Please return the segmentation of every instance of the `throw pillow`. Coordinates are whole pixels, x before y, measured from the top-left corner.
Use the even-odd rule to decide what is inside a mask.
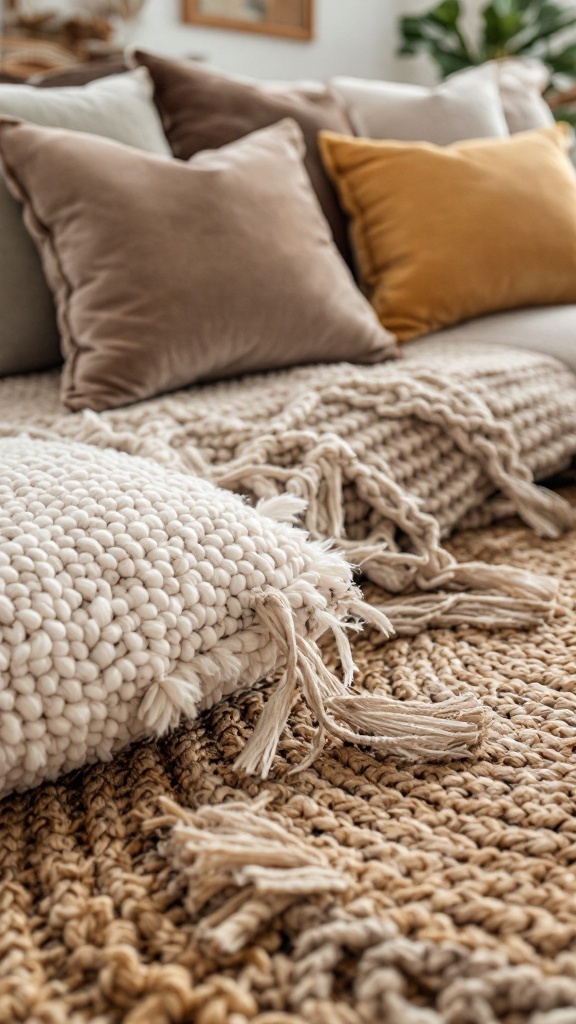
[[[96,81],[88,86],[41,90],[28,85],[0,85],[0,115],[20,117],[35,123],[103,135],[142,149],[161,154],[170,153],[152,97],[152,87],[145,69]],[[53,301],[34,245],[23,225],[20,208],[0,180],[0,307],[2,311],[0,322],[0,375],[38,370],[55,365],[61,360],[59,337]]]
[[[482,314],[519,307],[576,302],[576,178],[566,153],[571,130],[567,125],[557,125],[500,140],[463,142],[444,148],[422,143],[376,142],[324,134],[321,143],[327,167],[339,187],[343,203],[353,219],[353,231],[362,280],[383,324],[403,341]]]
[[[26,206],[25,220],[41,249],[46,272],[56,296],[66,361],[63,378],[63,400],[70,409],[116,407],[198,381],[315,361],[377,362],[390,355],[394,344],[355,285],[333,242],[304,170],[302,133],[293,121],[282,122],[221,149],[196,155],[190,162],[170,161],[101,139],[8,121],[0,122],[0,151],[9,184]]]
[[[298,511],[298,499],[275,499],[263,505],[262,514],[240,498],[199,479],[120,452],[64,441],[43,441],[24,437],[3,439],[0,454],[0,795],[30,787],[89,762],[109,759],[115,751],[144,736],[159,735],[241,687],[248,687],[291,662],[290,634],[306,639],[313,658],[322,664],[315,640],[358,603],[351,569],[342,556],[308,540],[305,532],[266,516],[265,511]],[[296,673],[307,658],[296,651],[285,714],[287,718],[292,702]],[[269,761],[276,745],[273,728]]]
[[[542,95],[549,83],[549,72],[541,60],[521,60],[509,59],[496,62],[500,91],[505,115],[510,132],[515,133],[554,124],[554,118],[551,110]]]
[[[306,144],[306,168],[339,250],[346,259],[350,259],[346,220],[332,185],[325,173],[318,150],[317,134],[322,129],[345,133],[352,131],[342,105],[331,91],[322,83],[295,83],[285,84],[263,83],[229,75],[195,63],[168,59],[137,50],[133,58],[148,69],[154,81],[155,97],[172,151],[177,158],[185,160],[202,150],[220,148],[256,130],[267,127],[287,117],[292,118],[301,126]]]
[[[513,133],[545,127],[554,123],[554,117],[542,94],[549,84],[550,76],[548,70],[541,60],[533,58],[507,58],[479,67],[470,68],[456,73],[446,80],[451,83],[461,83],[468,82],[469,86],[481,85],[485,67],[490,66],[495,70],[503,109],[509,131]]]
[[[445,145],[464,139],[487,137],[505,137],[509,134],[498,89],[498,80],[493,64],[475,69],[474,76],[462,75],[449,79],[432,89],[417,85],[339,77],[332,79],[331,84],[344,103],[356,133],[367,138],[433,142],[438,145]]]
[[[80,86],[69,86],[47,89],[40,89],[31,85],[7,86],[0,88],[0,115],[18,118],[47,127],[63,128],[106,137],[147,152],[170,155],[170,151],[153,98],[153,89],[150,77],[144,68],[99,78]]]

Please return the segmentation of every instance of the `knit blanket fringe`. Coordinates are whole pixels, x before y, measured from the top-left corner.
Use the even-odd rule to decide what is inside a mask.
[[[529,628],[553,612],[557,591],[556,582],[509,566],[477,563],[459,564],[441,545],[439,522],[421,508],[408,489],[393,479],[387,469],[384,452],[373,452],[369,464],[360,460],[357,452],[340,436],[295,430],[288,436],[277,429],[253,440],[231,464],[216,470],[219,485],[262,497],[288,489],[306,500],[304,524],[313,536],[330,536],[367,577],[390,593],[412,592],[410,597],[381,606],[399,634],[414,634],[426,627],[465,624],[494,628]],[[327,388],[321,399],[328,404],[334,399],[349,407],[367,406],[378,397],[378,415],[394,421],[411,417],[421,425],[434,424],[469,458],[473,459],[494,490],[506,496],[516,514],[542,538],[556,538],[574,524],[574,511],[558,494],[534,484],[530,470],[520,459],[519,446],[509,426],[497,421],[482,398],[449,377],[422,371],[404,372],[386,379],[393,398],[383,400],[381,382],[341,384]],[[358,497],[377,515],[381,526],[359,542],[346,537],[344,488],[352,482]],[[277,456],[288,444],[300,457],[287,467],[277,465]],[[413,590],[426,591],[425,598]]]

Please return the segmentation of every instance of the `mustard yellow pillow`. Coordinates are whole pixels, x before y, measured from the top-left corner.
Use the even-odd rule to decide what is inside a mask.
[[[559,124],[504,139],[465,141],[442,148],[431,144],[376,141],[322,132],[319,140],[325,165],[352,220],[352,236],[362,283],[384,326],[404,341],[470,318],[511,308],[576,302],[576,176],[567,155],[571,128]]]

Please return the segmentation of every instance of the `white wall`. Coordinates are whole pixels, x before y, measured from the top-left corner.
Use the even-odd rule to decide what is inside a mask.
[[[395,56],[397,7],[404,8],[405,0],[316,0],[316,38],[310,42],[286,40],[246,33],[209,29],[182,25],[178,17],[180,5],[179,0],[148,0],[148,4],[137,23],[130,32],[130,42],[170,55],[202,55],[210,62],[228,71],[260,78],[292,79],[297,78],[327,78],[338,73],[366,77],[395,77],[398,65]]]

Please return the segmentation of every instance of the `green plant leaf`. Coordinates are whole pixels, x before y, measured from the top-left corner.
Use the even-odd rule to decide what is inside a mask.
[[[482,12],[484,27],[483,49],[488,58],[501,56],[506,52],[507,44],[519,34],[525,27],[525,19],[523,13],[518,10],[514,0],[493,0],[493,2],[487,5]]]
[[[550,53],[546,54],[545,61],[554,74],[562,74],[576,79],[576,44],[571,44],[561,51],[557,53]]]
[[[460,20],[462,12],[460,0],[443,0],[421,16],[403,16],[399,23],[401,39],[399,54],[410,55],[426,51],[438,65],[443,76],[447,75],[479,62],[479,55],[471,49],[461,29]]]
[[[469,49],[460,28],[461,5],[459,0],[442,0],[439,4],[423,15],[419,16],[405,16],[400,19],[401,46],[398,53],[412,55],[421,51],[428,52],[439,66],[443,76],[476,62],[476,57]]]
[[[537,24],[527,35],[523,35],[509,51],[512,54],[519,54],[532,52],[541,43],[546,40],[550,39],[555,35],[563,31],[576,25],[576,15],[570,15],[567,16],[565,10],[562,17],[550,15],[540,18]]]
[[[429,12],[427,16],[430,20],[435,22],[444,27],[453,29],[457,27],[461,14],[461,9],[460,0],[442,0],[439,4]]]
[[[422,22],[422,18],[411,16],[405,16],[400,19],[400,31],[401,35],[404,40],[412,39],[417,40],[421,40],[426,38],[426,29]]]
[[[462,70],[471,66],[470,60],[465,56],[449,52],[442,52],[437,50],[432,56],[439,67],[443,78],[449,75]]]

